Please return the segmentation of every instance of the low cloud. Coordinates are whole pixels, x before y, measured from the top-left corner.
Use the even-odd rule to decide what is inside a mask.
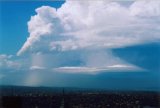
[[[21,67],[20,63],[12,59],[14,57],[11,55],[1,54],[0,57],[0,69],[19,69]]]
[[[36,66],[32,66],[31,65],[30,70],[43,70],[47,68],[44,67]]]
[[[54,68],[53,71],[57,72],[72,73],[76,73],[76,74],[78,73],[97,74],[101,72],[123,72],[121,71],[126,72],[133,72],[144,71],[144,70],[140,68],[135,66],[123,65],[117,65],[119,64],[110,66],[102,67],[62,67]]]

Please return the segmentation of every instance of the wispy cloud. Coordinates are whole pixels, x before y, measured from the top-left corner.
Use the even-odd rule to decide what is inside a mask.
[[[45,70],[47,68],[44,67],[36,66],[32,66],[31,65],[30,70]]]
[[[117,65],[119,64],[110,66],[102,67],[62,67],[54,68],[53,71],[60,72],[69,73],[73,73],[77,74],[78,73],[97,74],[101,72],[123,72],[121,71],[126,72],[133,72],[140,71],[144,71],[144,70],[140,68],[135,66],[123,65]]]
[[[21,66],[22,65],[18,62],[12,59],[13,57],[13,55],[11,55],[1,54],[0,57],[0,69],[19,69]]]

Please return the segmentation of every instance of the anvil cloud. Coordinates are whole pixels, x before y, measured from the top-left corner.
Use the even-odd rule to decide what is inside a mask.
[[[132,3],[128,6],[123,5],[117,2],[99,1],[73,1],[67,0],[61,7],[56,10],[54,7],[47,6],[43,6],[36,9],[37,14],[31,17],[30,21],[28,23],[28,30],[30,34],[28,38],[22,47],[18,52],[17,55],[21,55],[27,51],[32,52],[36,52],[40,50],[48,51],[52,51],[56,50],[60,51],[73,50],[87,48],[116,48],[145,43],[156,41],[160,41],[159,32],[160,29],[158,24],[160,15],[160,1],[136,1]]]
[[[28,30],[30,34],[25,43],[17,53],[18,57],[26,53],[36,54],[40,52],[41,53],[63,52],[67,51],[90,50],[95,50],[101,51],[97,54],[88,54],[88,57],[85,57],[84,64],[83,66],[63,66],[55,67],[51,70],[57,71],[61,71],[68,72],[68,71],[75,72],[82,72],[87,71],[95,72],[103,70],[108,71],[114,71],[120,68],[127,71],[131,70],[143,70],[138,67],[126,62],[120,58],[115,56],[111,53],[110,53],[113,48],[120,48],[142,44],[146,43],[150,43],[160,41],[160,29],[159,25],[160,9],[160,1],[147,1],[149,0],[134,1],[127,5],[119,2],[103,1],[73,1],[67,0],[61,7],[57,9],[53,7],[49,6],[43,6],[36,9],[36,15],[32,16],[28,24]],[[48,67],[42,65],[45,60],[41,57],[40,65],[34,64],[29,69],[42,68],[44,69]],[[52,64],[62,61],[57,60]],[[116,66],[123,66],[123,68],[119,67]],[[34,61],[34,56],[32,61]],[[58,64],[63,64],[62,62]]]

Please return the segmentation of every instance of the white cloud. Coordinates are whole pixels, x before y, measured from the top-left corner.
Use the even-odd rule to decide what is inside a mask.
[[[16,61],[12,60],[12,57],[14,56],[10,55],[1,54],[0,57],[0,69],[18,69],[22,66]]]
[[[109,66],[107,67],[114,68],[123,68],[127,67],[131,67],[133,66],[129,66],[118,64],[116,65]]]
[[[131,5],[127,6],[118,2],[98,1],[73,1],[67,0],[60,8],[56,10],[55,8],[48,6],[43,6],[37,9],[36,10],[37,14],[31,17],[30,21],[28,23],[28,28],[30,35],[27,40],[17,54],[18,55],[22,54],[28,50],[34,52],[41,50],[56,50],[60,51],[73,50],[85,48],[117,48],[132,45],[150,42],[156,41],[160,40],[159,24],[160,10],[160,1],[150,1],[146,0],[140,1],[134,1]]]
[[[96,74],[102,72],[123,72],[121,71],[126,72],[130,72],[135,71],[133,72],[138,71],[144,71],[144,70],[138,67],[131,65],[122,65],[116,64],[118,65],[114,65],[103,67],[63,67],[53,68],[53,71],[59,72],[70,73],[83,73],[87,74],[85,73],[92,74]]]
[[[0,60],[7,59],[11,58],[13,56],[11,55],[1,54],[0,56]]]
[[[97,1],[73,1],[67,0],[61,7],[56,10],[54,7],[47,6],[43,6],[36,9],[36,15],[32,16],[28,24],[28,30],[30,34],[26,41],[22,47],[17,53],[17,55],[21,55],[27,52],[31,53],[31,62],[28,68],[32,69],[30,70],[49,68],[62,66],[62,67],[54,69],[64,71],[89,72],[95,72],[103,70],[108,71],[106,70],[112,71],[116,69],[119,70],[138,70],[138,67],[132,65],[128,63],[113,55],[110,49],[115,48],[125,47],[133,45],[160,41],[160,29],[159,25],[160,19],[160,1],[150,1],[146,0],[140,1],[134,1],[127,5],[116,1],[112,2],[103,0]],[[86,57],[81,57],[81,61],[83,61],[84,65],[77,67],[71,67],[63,66],[64,62],[67,57],[59,57],[65,55],[61,54],[54,54],[50,57],[44,54],[47,52],[59,52],[61,53],[72,50],[77,51],[81,49],[90,50],[95,52],[86,55]],[[96,52],[97,48],[99,50]],[[102,50],[105,49],[105,51]]]
[[[53,68],[53,71],[58,72],[71,73],[84,73],[87,74],[85,73],[92,74],[96,74],[98,72],[108,70],[103,68],[89,67],[59,67],[57,68]]]
[[[75,73],[92,74],[97,74],[103,72],[135,72],[146,71],[146,70],[132,64],[128,63],[124,61],[118,57],[115,57],[110,50],[106,51],[102,50],[98,50],[94,51],[91,50],[86,52],[84,51],[80,58],[80,59],[83,63],[83,65],[75,66],[68,66],[54,67],[52,70],[55,72],[72,73],[77,74]]]
[[[82,58],[83,62],[84,61],[86,66],[91,67],[104,67],[117,64],[122,64],[126,65],[127,63],[119,58],[120,57],[116,57],[111,53],[113,52],[109,51],[97,50],[98,51],[89,52],[84,56]]]
[[[160,2],[155,0],[154,1],[144,0],[139,0],[141,1],[136,1],[133,5],[132,4],[130,8],[131,12],[131,15],[135,16],[146,17],[153,17],[151,16],[156,17],[160,16]]]
[[[47,36],[53,32],[54,34],[55,32],[53,31],[55,31],[57,26],[52,22],[56,21],[56,12],[55,8],[52,8],[48,6],[43,6],[41,7],[36,9],[37,15],[31,17],[31,19],[28,23],[28,30],[30,34],[30,35],[27,39],[27,40],[24,44],[22,48],[18,51],[17,55],[21,54],[22,53],[28,49],[33,47],[32,45],[36,43],[38,40],[39,42],[41,38],[46,36],[47,34]]]
[[[43,70],[47,68],[44,67],[36,66],[32,66],[31,65],[30,70]]]

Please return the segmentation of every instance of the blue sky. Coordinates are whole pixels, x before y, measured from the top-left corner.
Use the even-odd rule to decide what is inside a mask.
[[[160,73],[159,66],[159,53],[160,45],[159,47],[160,34],[159,30],[160,2],[154,1],[147,2],[145,1],[136,1],[128,2],[120,1],[116,2],[96,1],[68,1],[64,2],[60,1],[55,2],[51,1],[46,2],[42,1],[37,2],[35,1],[6,1],[0,2],[0,79],[1,85],[17,85],[40,86],[62,86],[83,87],[117,89],[154,90],[159,90],[160,88],[158,85],[160,82],[159,77]]]

